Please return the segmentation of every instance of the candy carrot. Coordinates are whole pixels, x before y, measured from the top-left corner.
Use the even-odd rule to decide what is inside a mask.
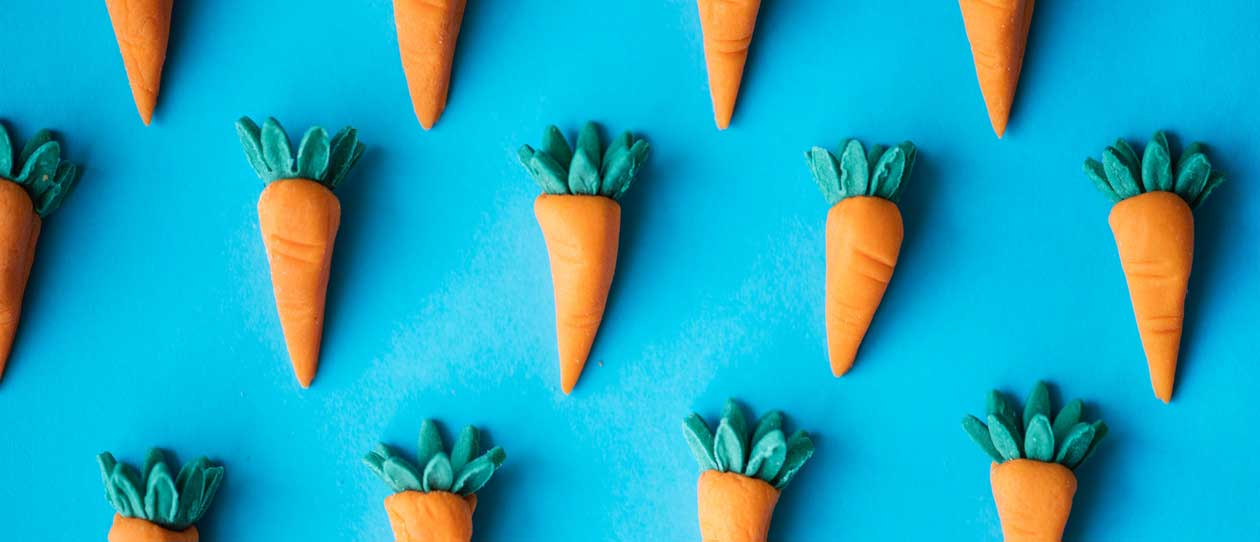
[[[1004,538],[1007,542],[1060,542],[1069,515],[1077,483],[1073,470],[1092,454],[1108,430],[1102,421],[1081,422],[1083,403],[1079,400],[1070,401],[1056,416],[1052,414],[1048,390],[1044,383],[1038,383],[1029,397],[1022,416],[997,390],[989,393],[987,423],[973,416],[966,416],[962,423],[964,430],[993,460],[990,471],[992,490],[999,514]]]
[[[1141,339],[1146,355],[1152,384],[1157,397],[1167,404],[1172,397],[1184,317],[1184,306],[1193,256],[1194,224],[1192,213],[1225,178],[1211,169],[1202,144],[1194,143],[1187,148],[1174,168],[1166,134],[1157,131],[1139,159],[1135,150],[1122,140],[1104,151],[1102,162],[1087,158],[1084,169],[1087,175],[1114,203],[1109,219],[1127,281]]]
[[[709,75],[709,82],[716,124],[719,129],[724,130],[729,126],[736,102],[761,0],[698,0],[706,62]]]
[[[550,259],[555,297],[558,343],[563,391],[568,394],[576,384],[586,362],[602,319],[616,264],[620,222],[620,207],[617,202],[631,185],[649,150],[647,142],[626,132],[602,152],[597,125],[588,122],[576,142],[576,150],[571,148],[557,127],[551,126],[544,132],[542,148],[538,151],[525,144],[518,152],[519,159],[544,192],[535,202],[535,213],[543,233]]]
[[[61,147],[48,130],[40,130],[27,143],[20,154],[15,155],[7,130],[0,124],[0,379],[3,374],[16,334],[22,308],[24,293],[33,263],[36,245],[44,218],[57,209],[76,183],[79,169],[73,164],[61,160]]]
[[[333,193],[365,150],[353,128],[345,127],[330,139],[321,127],[311,127],[302,138],[295,161],[287,134],[275,118],[268,118],[261,129],[250,118],[241,118],[235,125],[250,165],[266,185],[258,204],[260,227],[269,260],[277,307],[287,346],[296,375],[303,388],[309,387],[318,367],[326,294],[333,248],[340,221],[340,202]]]
[[[364,462],[396,492],[385,499],[385,506],[396,542],[469,542],[472,535],[472,517],[477,503],[476,494],[502,465],[507,457],[501,448],[495,447],[484,453],[479,453],[480,433],[474,426],[466,426],[451,450],[446,452],[437,426],[426,419],[421,425],[417,463],[413,463],[383,443],[365,456]]]
[[[1012,106],[1021,70],[1035,0],[959,0],[968,39],[970,42],[978,79],[993,129],[1000,139],[1004,135]]]
[[[765,542],[774,510],[781,490],[788,485],[814,452],[814,445],[806,432],[798,430],[790,436],[785,436],[782,413],[773,411],[763,416],[754,427],[749,428],[742,409],[731,399],[726,405],[721,420],[714,433],[699,415],[693,413],[683,421],[683,428],[687,443],[703,470],[698,483],[698,514],[702,540],[706,542]]]
[[[144,124],[149,126],[155,106],[160,86],[162,69],[166,55],[173,0],[105,0],[123,59],[136,107]]]
[[[830,361],[833,374],[838,377],[850,369],[893,274],[903,238],[903,222],[897,203],[917,157],[915,145],[908,141],[885,151],[881,145],[873,146],[869,156],[859,141],[850,139],[842,144],[840,159],[825,149],[816,146],[806,154],[807,162],[831,209],[828,215],[826,233],[826,270],[825,313]]]
[[[98,460],[107,499],[116,511],[108,537],[108,542],[197,542],[199,537],[195,524],[202,518],[216,494],[224,475],[223,466],[211,466],[207,458],[202,457],[185,464],[173,478],[161,451],[153,448],[146,458],[143,471],[136,471],[132,466],[117,462],[108,451],[99,455]]]
[[[428,131],[437,121],[446,105],[455,48],[467,0],[394,0],[394,8],[400,53],[415,113],[423,128]]]

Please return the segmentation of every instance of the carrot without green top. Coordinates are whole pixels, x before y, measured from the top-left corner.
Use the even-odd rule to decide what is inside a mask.
[[[1034,9],[1034,0],[959,0],[968,39],[970,43],[978,79],[993,129],[999,138],[1004,135],[1012,107],[1022,66],[1031,19]]]
[[[729,126],[736,103],[761,1],[757,0],[698,0],[705,55],[715,119],[718,128],[724,130]]]
[[[333,248],[340,221],[340,204],[333,192],[362,154],[364,147],[357,139],[357,131],[347,126],[330,139],[322,128],[313,127],[303,136],[295,161],[287,135],[276,119],[268,118],[261,129],[248,117],[237,121],[237,130],[249,162],[267,185],[260,197],[258,207],[260,228],[270,264],[272,282],[279,316],[296,377],[303,388],[310,387],[318,367],[326,298]]]
[[[423,128],[428,131],[435,124],[446,106],[455,49],[467,0],[394,0],[395,17],[400,53],[415,113]]]
[[[170,28],[173,0],[105,0],[123,60],[136,107],[144,124],[149,125],[155,108],[160,87],[162,70],[166,55]]]

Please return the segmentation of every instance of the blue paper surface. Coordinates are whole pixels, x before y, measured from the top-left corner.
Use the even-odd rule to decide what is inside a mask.
[[[0,391],[0,540],[101,540],[111,521],[93,456],[104,449],[135,463],[155,444],[186,460],[204,452],[227,466],[227,480],[201,528],[207,541],[389,541],[382,501],[388,490],[359,460],[379,440],[411,450],[422,418],[442,419],[450,437],[467,422],[486,428],[488,442],[506,448],[509,462],[479,495],[477,541],[697,540],[694,466],[679,425],[693,409],[712,420],[730,395],[759,412],[776,407],[814,435],[819,452],[783,496],[771,533],[772,540],[1000,540],[985,458],[958,426],[964,413],[979,413],[992,386],[1024,396],[1039,377],[1056,383],[1056,401],[1078,396],[1113,429],[1097,455],[1078,470],[1080,488],[1065,540],[1246,540],[1260,536],[1257,410],[1260,304],[1260,105],[1255,2],[1038,2],[1018,98],[1005,141],[994,138],[981,99],[957,3],[937,1],[765,1],[732,129],[713,127],[695,1],[472,0],[468,5],[448,107],[435,129],[424,133],[413,116],[398,56],[390,1],[179,1],[154,126],[144,127],[136,114],[103,2],[8,2],[0,11],[0,117],[21,140],[45,125],[59,131],[67,158],[85,166],[80,187],[44,225],[17,342]],[[1212,162],[1230,178],[1197,213],[1197,251],[1176,393],[1170,407],[1154,399],[1107,218],[1108,202],[1081,172],[1081,163],[1120,135],[1142,144],[1157,128],[1209,143]],[[520,143],[538,144],[544,125],[557,122],[571,137],[588,118],[644,135],[654,148],[641,178],[625,199],[621,254],[610,305],[590,363],[572,397],[560,393],[549,268],[531,204],[538,191],[514,158]],[[354,124],[369,149],[341,190],[343,221],[333,262],[323,363],[311,390],[297,388],[275,312],[255,206],[262,185],[247,166],[231,124],[239,115],[276,116],[292,131]],[[828,373],[822,303],[825,205],[804,163],[803,151],[852,136],[889,145],[911,138],[921,153],[902,200],[907,236],[898,270],[853,371],[838,381]]]

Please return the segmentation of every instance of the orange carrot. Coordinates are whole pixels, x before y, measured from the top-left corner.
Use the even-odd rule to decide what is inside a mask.
[[[1136,152],[1122,140],[1105,150],[1102,161],[1086,160],[1085,171],[1098,187],[1115,202],[1109,218],[1126,279],[1155,395],[1167,404],[1173,391],[1184,319],[1184,305],[1193,260],[1194,222],[1192,212],[1224,178],[1212,170],[1201,145],[1194,144],[1187,148],[1174,169],[1167,138],[1162,132],[1157,132],[1139,160]]]
[[[190,526],[180,531],[171,530],[142,519],[125,517],[119,514],[115,514],[112,525],[107,537],[108,542],[198,542],[199,534],[196,526]]]
[[[978,79],[994,131],[1000,139],[1004,134],[1011,110],[1021,70],[1031,19],[1034,9],[1034,0],[959,0],[968,39],[970,43]]]
[[[261,129],[247,117],[237,122],[237,130],[251,165],[267,185],[258,201],[260,228],[268,257],[276,303],[287,346],[297,379],[304,389],[310,386],[318,367],[326,298],[333,247],[340,220],[340,204],[333,192],[360,157],[364,149],[353,128],[344,128],[330,140],[323,128],[312,127],[303,138],[295,162],[287,135],[276,119],[268,118]]]
[[[629,187],[648,152],[647,143],[626,133],[613,141],[606,152],[602,152],[597,128],[593,123],[585,126],[573,150],[556,127],[549,127],[544,134],[543,149],[536,151],[527,145],[519,151],[520,160],[544,192],[535,202],[535,212],[549,253],[555,297],[557,333],[563,391],[568,395],[576,384],[587,360],[602,319],[615,269],[619,241],[620,207],[617,201]]]
[[[1005,542],[1060,542],[1070,513],[1077,482],[1073,472],[1062,465],[1025,459],[1020,459],[999,463],[991,463],[991,485],[1001,524]]]
[[[455,48],[467,0],[394,0],[394,10],[400,53],[416,116],[424,129],[428,130],[437,122],[446,105]]]
[[[780,492],[767,482],[738,474],[709,470],[702,473],[698,482],[698,514],[702,541],[717,542],[765,542],[773,514]]]
[[[396,542],[424,542],[431,541],[458,542],[469,542],[472,536],[472,517],[476,504],[475,494],[463,497],[447,492],[430,492],[406,491],[393,494],[385,499],[385,506]]]
[[[2,378],[16,335],[22,309],[24,294],[34,260],[36,246],[42,225],[42,218],[57,209],[77,180],[77,167],[61,160],[60,144],[53,140],[50,131],[42,130],[31,139],[19,155],[15,155],[7,131],[0,124],[0,378]]]
[[[761,0],[698,0],[699,9],[711,95],[717,127],[723,131],[729,126],[739,91]]]
[[[897,205],[904,182],[912,170],[916,156],[915,146],[908,141],[886,151],[877,145],[868,156],[859,141],[850,140],[843,144],[840,158],[817,146],[805,155],[816,180],[832,207],[828,214],[826,230],[826,266],[825,317],[832,374],[839,377],[850,369],[888,286],[897,262],[903,237],[902,217]]]
[[[144,124],[149,126],[155,106],[160,86],[162,69],[166,56],[173,0],[105,0],[123,60],[136,107]]]

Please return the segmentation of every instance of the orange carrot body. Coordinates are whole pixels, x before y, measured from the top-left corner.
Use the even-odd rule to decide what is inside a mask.
[[[172,531],[145,520],[134,518],[128,518],[115,513],[113,523],[106,539],[110,542],[198,542],[199,536],[196,526],[190,527],[182,531]]]
[[[738,474],[707,470],[700,476],[698,484],[698,506],[701,535],[704,542],[766,542],[771,520],[780,492],[766,482]]]
[[[1109,218],[1128,285],[1141,339],[1147,359],[1154,392],[1164,402],[1170,401],[1173,390],[1184,317],[1184,305],[1193,258],[1194,222],[1190,207],[1182,198],[1173,193],[1156,191],[1122,200],[1113,207]]]
[[[991,468],[991,484],[1001,523],[1005,542],[1060,542],[1068,519],[1077,485],[1076,479],[1071,470],[1059,464],[1023,459],[1017,459],[1000,463],[994,463]]]
[[[437,121],[446,106],[455,48],[467,0],[395,0],[394,6],[400,53],[415,113],[423,128],[429,130]]]
[[[731,120],[738,95],[761,0],[698,0],[705,55],[709,78],[710,89],[716,123],[719,129],[727,129]]]
[[[36,245],[41,228],[42,221],[35,211],[31,200],[25,189],[13,182],[0,177],[0,378],[2,378],[15,337],[21,313],[24,294],[33,262]]]
[[[902,217],[897,206],[886,199],[866,196],[846,198],[834,205],[828,215],[826,234],[826,291],[825,316],[832,372],[836,376],[841,376],[853,365],[859,347],[881,302],[897,262],[903,237]]]
[[[318,367],[327,289],[334,243],[340,220],[340,203],[333,193],[321,184],[306,179],[288,179],[271,182],[263,192],[258,204],[260,227],[269,260],[277,307],[287,346],[297,378],[303,387],[309,387]]]
[[[385,499],[385,505],[396,542],[470,542],[472,534],[472,518],[476,505],[476,495],[463,497],[447,492],[428,492],[406,491],[391,495]]]
[[[567,394],[573,389],[585,365],[602,319],[615,270],[619,242],[620,206],[614,199],[600,196],[542,194],[535,202],[535,213],[543,233],[550,259],[555,297],[558,346],[561,367],[562,389]]]
[[[978,79],[994,131],[999,138],[1003,136],[1008,122],[1021,70],[1031,19],[1034,9],[1034,0],[959,0],[968,39],[970,43]]]
[[[123,60],[136,107],[145,125],[149,125],[156,103],[160,87],[162,69],[166,56],[173,0],[105,0]]]

